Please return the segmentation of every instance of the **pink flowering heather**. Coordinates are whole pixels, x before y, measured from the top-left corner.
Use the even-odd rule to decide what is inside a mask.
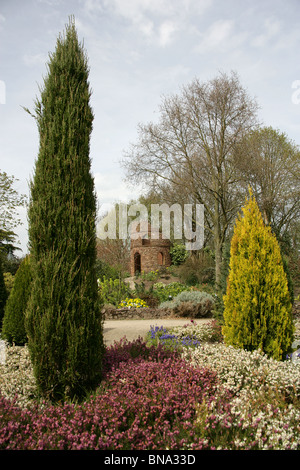
[[[0,449],[75,450],[88,449],[111,450],[145,450],[252,449],[299,449],[299,413],[291,405],[286,409],[281,410],[270,404],[248,402],[244,397],[229,391],[221,383],[216,371],[200,365],[190,363],[175,351],[159,347],[149,347],[141,340],[130,343],[125,340],[107,349],[103,364],[104,374],[102,383],[96,393],[82,404],[67,403],[58,405],[36,404],[30,408],[20,408],[16,403],[0,397]],[[290,415],[287,421],[283,421],[283,415]]]
[[[176,351],[171,351],[165,348],[161,344],[157,345],[146,345],[146,344],[141,337],[134,341],[130,342],[125,337],[107,348],[103,361],[103,371],[104,377],[113,367],[115,368],[122,362],[126,362],[129,360],[139,361],[148,359],[161,362],[163,360],[171,357],[173,358],[180,357],[180,353]]]
[[[96,394],[83,404],[77,405],[73,404],[36,406],[31,409],[22,410],[4,398],[0,399],[0,449],[7,449],[166,449],[182,449],[192,442],[198,448],[202,448],[202,440],[194,436],[193,425],[196,404],[214,395],[217,385],[216,374],[205,369],[194,369],[174,353],[158,348],[148,348],[139,340],[132,349],[128,343],[121,343],[109,349],[105,360],[106,376]]]

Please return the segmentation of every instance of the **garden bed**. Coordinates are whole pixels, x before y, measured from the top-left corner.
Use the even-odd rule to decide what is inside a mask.
[[[250,450],[257,449],[300,450],[300,366],[288,361],[281,362],[270,359],[257,351],[249,352],[225,346],[221,341],[213,321],[211,325],[192,323],[188,326],[165,331],[161,328],[150,330],[147,343],[139,339],[130,343],[125,339],[107,348],[104,358],[103,380],[94,394],[83,403],[48,404],[38,399],[27,347],[9,347],[7,353],[7,363],[0,366],[0,449],[79,450],[83,449],[116,450],[192,450],[208,449]],[[187,333],[196,340],[190,347],[185,346]]]

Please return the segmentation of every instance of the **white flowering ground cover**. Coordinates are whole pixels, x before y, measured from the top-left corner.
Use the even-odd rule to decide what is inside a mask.
[[[280,362],[270,359],[258,351],[250,352],[229,347],[222,344],[204,344],[198,348],[184,352],[183,356],[194,365],[201,366],[207,366],[216,371],[224,387],[232,391],[234,395],[231,405],[231,422],[227,416],[228,427],[240,426],[244,429],[251,425],[256,428],[256,433],[253,437],[259,444],[259,449],[288,449],[295,450],[300,448],[300,411],[299,407],[300,391],[300,366],[294,364],[290,361]],[[216,402],[212,401],[209,406],[209,412],[214,414]],[[222,422],[226,414],[216,416],[216,422]],[[235,442],[236,447],[244,448],[246,442]]]
[[[251,427],[257,430],[252,437],[253,441],[257,441],[259,448],[263,450],[271,449],[276,450],[288,449],[295,450],[300,450],[300,362],[294,363],[290,360],[281,362],[271,359],[259,351],[251,352],[231,347],[218,342],[218,333],[213,322],[201,326],[193,321],[183,327],[173,327],[170,332],[180,338],[190,336],[200,341],[200,345],[194,348],[184,349],[182,355],[192,366],[207,367],[216,372],[224,388],[232,392],[230,419],[226,409],[220,415],[220,409],[215,401],[199,405],[198,414],[198,424],[202,423],[204,413],[213,417],[213,426],[226,423],[227,428],[239,427],[243,429]],[[236,439],[234,443],[235,447],[243,449],[247,447],[247,437],[243,440]],[[300,321],[295,324],[295,338],[300,340]]]
[[[27,346],[7,346],[5,353],[5,362],[0,364],[0,394],[8,399],[16,399],[16,404],[22,407],[30,405],[37,396],[34,376]]]
[[[224,437],[220,436],[220,444],[219,449],[231,448],[228,444],[229,435],[235,449],[247,449],[249,441],[258,443],[256,448],[264,450],[283,450],[287,449],[300,450],[300,364],[294,363],[288,360],[281,362],[273,360],[258,351],[250,352],[227,346],[220,342],[213,323],[198,325],[193,321],[188,326],[172,328],[170,332],[180,338],[189,335],[200,340],[200,346],[183,348],[182,353],[183,358],[195,367],[203,367],[211,369],[216,372],[220,382],[220,392],[208,402],[199,403],[196,411],[195,426],[195,431],[202,435],[207,435],[215,429],[216,434],[221,428]],[[12,346],[6,348],[6,358],[5,363],[0,364],[0,394],[9,399],[16,398],[16,404],[22,407],[26,407],[37,399],[35,384],[27,347]],[[231,394],[230,408],[219,407],[219,402],[222,398],[222,389],[230,390]],[[299,339],[299,322],[296,331],[296,338]]]

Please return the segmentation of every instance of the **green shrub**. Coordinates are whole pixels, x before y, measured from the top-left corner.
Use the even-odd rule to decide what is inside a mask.
[[[27,342],[27,336],[24,324],[24,318],[27,305],[31,290],[32,276],[30,268],[30,264],[29,257],[25,257],[16,273],[13,287],[6,304],[3,322],[2,333],[2,337],[7,340],[10,344],[23,345]]]
[[[157,283],[155,283],[153,287],[153,295],[155,295],[158,299],[160,303],[163,302],[170,300],[177,296],[179,293],[190,289],[187,286],[178,282],[173,282],[169,284],[165,284],[161,282]]]
[[[159,303],[159,302],[158,298],[154,295],[153,294],[153,285],[151,285],[147,290],[143,281],[139,283],[135,282],[135,287],[132,293],[133,296],[138,297],[142,300],[150,307],[157,307]]]
[[[170,254],[172,262],[172,264],[176,266],[180,265],[187,259],[188,253],[185,247],[185,245],[181,244],[174,244],[170,250]]]
[[[231,242],[230,268],[227,284],[227,290],[224,299],[224,317],[223,336],[226,344],[251,351],[259,349],[274,359],[279,360],[283,359],[290,350],[293,339],[293,325],[291,300],[286,273],[284,269],[279,245],[270,227],[265,226],[255,199],[250,192],[250,197],[243,209],[243,213],[237,220]]]
[[[108,279],[104,276],[102,281],[98,280],[99,292],[100,299],[103,304],[111,304],[116,306],[126,297],[130,297],[130,290],[128,286],[120,279],[114,279],[110,278]]]
[[[8,295],[4,280],[2,269],[1,258],[0,261],[0,329],[2,324],[4,313],[4,311]]]
[[[96,274],[97,278],[101,281],[105,278],[117,279],[120,277],[120,273],[115,267],[111,266],[103,260],[97,259],[96,262]]]
[[[146,273],[144,272],[141,273],[141,278],[146,281],[156,281],[160,276],[161,272],[158,268],[157,270]]]
[[[166,309],[170,309],[172,313],[178,316],[188,317],[195,318],[206,317],[211,316],[214,306],[215,302],[213,296],[205,292],[195,291],[183,291],[178,295],[171,301],[167,301],[162,303],[158,308]]]
[[[4,272],[3,275],[4,280],[8,296],[9,296],[11,291],[13,287],[14,281],[14,275],[12,273],[8,272]]]
[[[198,284],[205,283],[209,283],[213,284],[215,275],[215,265],[212,253],[207,249],[203,249],[196,254],[192,254],[188,256],[184,263],[179,266],[178,270],[178,274],[181,281],[187,285],[194,286]]]

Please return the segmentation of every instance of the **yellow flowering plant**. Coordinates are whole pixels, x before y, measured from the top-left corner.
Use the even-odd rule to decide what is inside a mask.
[[[139,308],[148,307],[148,305],[146,303],[146,302],[139,298],[126,298],[119,303],[118,308]]]

